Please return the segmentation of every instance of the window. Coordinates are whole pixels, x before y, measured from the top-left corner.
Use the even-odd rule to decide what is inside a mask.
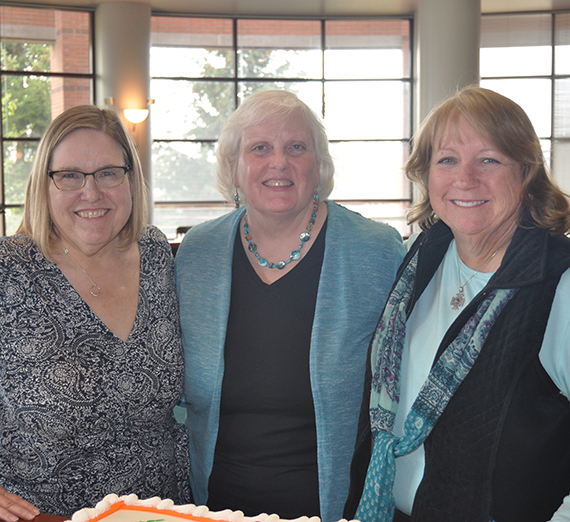
[[[0,112],[1,116],[0,139],[1,143],[0,188],[1,235],[8,235],[14,233],[21,219],[21,206],[24,201],[25,186],[39,141],[51,120],[65,110],[76,105],[93,103],[92,26],[92,13],[85,11],[11,7],[0,6]]]
[[[153,173],[154,221],[169,237],[173,237],[177,226],[189,226],[228,212],[232,207],[223,202],[214,181],[216,139],[226,120],[245,96],[263,89],[283,88],[294,92],[323,118],[331,142],[330,149],[336,164],[335,185],[331,198],[371,218],[388,222],[406,235],[405,210],[411,199],[410,187],[401,168],[408,155],[411,123],[411,70],[410,19],[330,20],[239,19],[154,16],[152,20],[151,79],[151,124],[153,139]]]
[[[482,17],[481,85],[494,90],[514,100],[527,112],[541,141],[546,158],[554,177],[563,190],[570,193],[570,13],[557,12],[551,13],[488,15]]]

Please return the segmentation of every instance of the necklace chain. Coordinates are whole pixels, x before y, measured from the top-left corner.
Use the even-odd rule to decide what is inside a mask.
[[[509,237],[505,242],[501,244],[499,248],[463,283],[461,283],[460,262],[460,257],[458,251],[456,250],[458,272],[459,288],[457,294],[451,298],[450,304],[453,310],[458,310],[464,305],[465,301],[465,297],[464,290],[466,286],[496,255],[507,243],[511,238]]]
[[[298,261],[301,257],[301,250],[305,242],[310,241],[310,233],[314,225],[317,215],[319,207],[319,194],[315,192],[313,200],[313,212],[308,225],[305,231],[301,233],[299,237],[301,242],[298,248],[290,253],[289,259],[286,261],[279,261],[275,263],[268,261],[260,256],[257,251],[257,247],[249,230],[249,225],[247,219],[247,212],[244,216],[244,234],[248,244],[248,250],[255,255],[260,266],[270,268],[270,269],[275,268],[281,270],[292,261]]]
[[[90,289],[91,295],[95,297],[99,297],[102,290],[98,283],[103,277],[107,274],[114,263],[111,263],[104,273],[99,277],[97,282],[93,281],[93,280],[88,274],[84,268],[75,260],[67,248],[62,244],[63,251],[84,274],[93,286]]]

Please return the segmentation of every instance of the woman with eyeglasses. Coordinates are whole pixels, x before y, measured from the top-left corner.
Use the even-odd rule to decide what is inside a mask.
[[[0,238],[0,486],[0,516],[1,520],[31,519],[39,512],[68,516],[81,507],[94,505],[108,493],[134,493],[143,498],[158,496],[183,503],[190,501],[188,443],[184,426],[176,422],[172,410],[181,397],[183,381],[183,358],[180,340],[178,303],[174,284],[172,252],[163,234],[147,224],[148,210],[145,184],[135,146],[116,113],[91,106],[78,106],[63,113],[51,123],[41,141],[27,186],[23,219],[15,236]]]

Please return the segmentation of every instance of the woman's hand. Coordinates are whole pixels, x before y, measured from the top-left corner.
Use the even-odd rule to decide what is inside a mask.
[[[34,506],[17,495],[9,493],[0,485],[0,520],[7,522],[16,522],[20,518],[27,520],[31,520],[41,513],[35,506]]]

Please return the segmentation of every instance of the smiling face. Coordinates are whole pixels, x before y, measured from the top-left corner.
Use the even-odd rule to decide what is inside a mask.
[[[50,179],[48,190],[50,213],[56,229],[67,248],[72,246],[87,254],[95,252],[111,244],[118,239],[118,235],[130,217],[132,208],[132,199],[128,174],[123,183],[117,187],[103,189],[97,186],[92,176],[87,176],[84,187],[76,191],[60,191]],[[49,166],[50,171],[63,170],[71,170],[89,173],[108,166],[126,166],[122,149],[112,138],[103,132],[91,129],[78,129],[66,136],[53,150]]]
[[[313,196],[319,181],[318,170],[310,128],[300,113],[294,113],[285,122],[269,120],[245,130],[242,137],[235,175],[234,183],[242,191],[246,198],[248,211],[266,215],[275,213],[296,216],[305,213],[312,205]]]
[[[522,188],[523,178],[521,165],[499,151],[497,147],[483,138],[467,120],[461,117],[456,127],[447,126],[439,145],[435,144],[431,160],[428,182],[430,202],[434,211],[452,230],[457,240],[491,241],[505,238],[514,231],[517,225],[522,199]]]

